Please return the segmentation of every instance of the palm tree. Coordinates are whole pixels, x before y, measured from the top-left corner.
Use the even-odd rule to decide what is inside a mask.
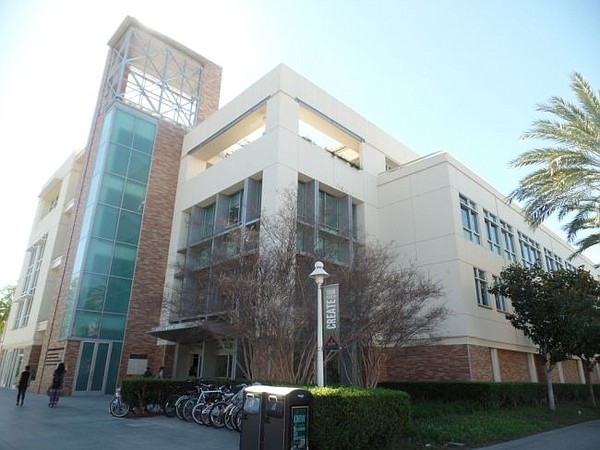
[[[595,92],[590,85],[579,73],[575,73],[572,78],[571,88],[576,95],[579,104],[574,104],[556,96],[552,97],[547,105],[538,105],[537,110],[555,116],[551,119],[540,119],[533,122],[532,128],[524,133],[522,138],[545,141],[551,144],[527,151],[509,163],[514,167],[538,167],[519,181],[519,187],[509,195],[509,200],[522,201],[527,219],[532,226],[538,226],[551,215],[556,214],[559,220],[568,220],[563,228],[567,234],[567,239],[575,244],[578,254],[592,246],[600,243],[600,92]]]

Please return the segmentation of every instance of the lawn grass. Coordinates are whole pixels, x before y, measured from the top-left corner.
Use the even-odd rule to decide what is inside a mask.
[[[407,430],[400,436],[393,440],[385,450],[442,449],[450,442],[464,444],[466,449],[515,439],[532,434],[595,419],[600,419],[600,407],[592,408],[589,404],[573,403],[557,405],[556,412],[550,411],[547,406],[525,406],[516,408],[484,409],[479,405],[463,402],[446,403],[436,402],[424,402],[412,404],[412,420]]]

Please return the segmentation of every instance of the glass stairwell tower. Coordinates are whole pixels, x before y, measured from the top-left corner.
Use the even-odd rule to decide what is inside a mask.
[[[154,370],[171,363],[173,351],[167,346],[157,346],[157,340],[147,332],[159,323],[172,217],[183,135],[218,107],[221,73],[220,67],[163,35],[147,28],[131,17],[127,17],[109,41],[109,52],[89,140],[82,179],[60,284],[57,289],[55,310],[48,327],[40,355],[41,387],[47,385],[57,362],[64,361],[69,371],[65,386],[72,394],[113,393],[118,381],[127,375],[141,374],[148,366]]]

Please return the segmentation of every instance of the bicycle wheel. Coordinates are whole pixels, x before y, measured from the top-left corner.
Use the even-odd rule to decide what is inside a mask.
[[[200,417],[201,419],[202,424],[207,426],[211,426],[210,420],[210,416],[209,414],[212,407],[213,403],[206,403],[202,409]]]
[[[205,405],[205,402],[198,402],[194,407],[192,411],[192,417],[195,422],[200,425],[203,425],[201,418],[201,414],[203,409]]]
[[[224,413],[224,424],[226,428],[233,431],[235,428],[233,421],[233,414],[235,413],[236,409],[236,405],[232,404],[229,404],[226,409]]]
[[[225,426],[225,412],[228,406],[227,402],[220,401],[213,404],[209,411],[208,415],[210,426],[217,428],[221,428]]]
[[[190,397],[189,395],[182,395],[184,396],[180,396],[176,403],[176,414],[179,419],[184,420],[185,420],[183,416],[183,408],[186,402]]]
[[[168,399],[165,403],[164,408],[164,413],[166,416],[171,418],[176,416],[176,403],[179,397],[180,396],[172,396],[172,397]]]
[[[242,427],[243,423],[242,417],[243,415],[243,407],[239,405],[233,415],[232,421],[235,429],[236,431],[241,432]]]
[[[129,413],[130,407],[119,398],[115,398],[111,401],[109,409],[112,416],[121,418],[125,416]]]
[[[185,421],[191,422],[194,420],[192,416],[192,412],[194,407],[196,403],[196,399],[192,398],[189,398],[185,403],[183,407],[182,414]]]

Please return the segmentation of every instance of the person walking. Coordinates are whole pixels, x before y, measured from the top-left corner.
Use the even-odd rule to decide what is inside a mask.
[[[30,379],[31,374],[29,365],[27,365],[24,370],[21,374],[17,387],[18,388],[18,392],[16,401],[16,405],[23,405],[26,390],[29,385]]]
[[[62,387],[63,387],[66,370],[65,366],[63,362],[60,362],[53,374],[53,378],[51,386],[49,390],[49,407],[53,407],[57,405]]]

